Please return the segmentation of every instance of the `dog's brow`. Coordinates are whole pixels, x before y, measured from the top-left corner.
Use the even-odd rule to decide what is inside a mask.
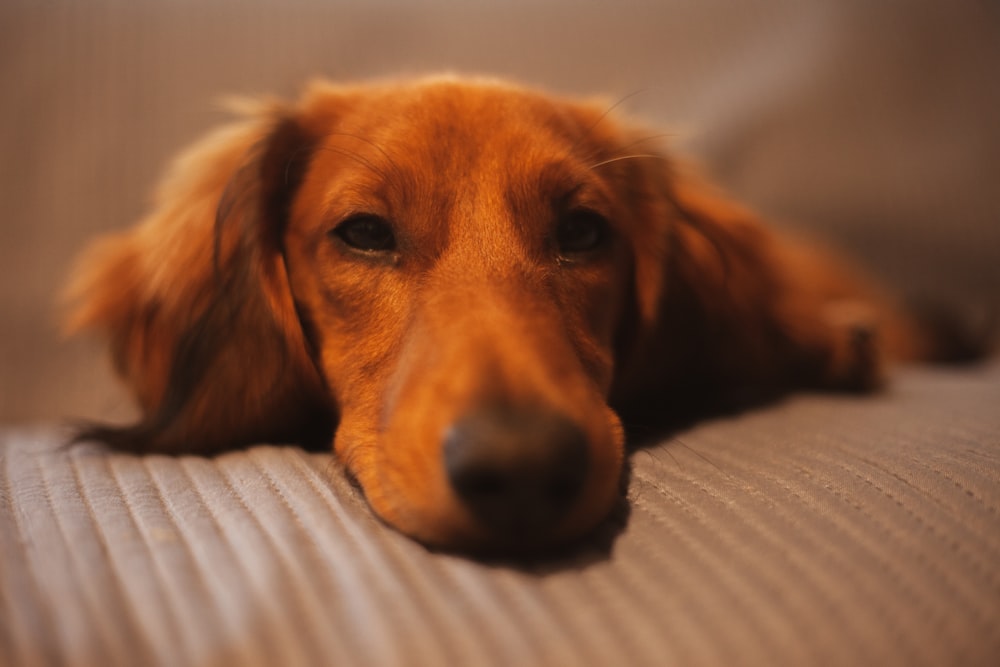
[[[335,153],[354,160],[374,173],[384,181],[389,181],[388,174],[369,160],[356,152],[341,148],[332,146],[323,146],[317,149],[317,150]]]
[[[396,162],[387,151],[375,142],[363,136],[344,132],[332,132],[327,134],[327,138],[345,137],[362,143],[376,150],[384,159],[391,173],[387,172],[382,166],[360,152],[343,146],[332,145],[328,143],[321,146],[316,150],[332,152],[354,160],[375,174],[384,182],[401,182],[405,180],[405,174]]]
[[[384,148],[370,139],[356,134],[339,131],[335,132],[331,132],[328,136],[341,136],[351,138],[362,142],[372,147],[382,155],[397,174],[400,175],[401,171],[398,165]]]

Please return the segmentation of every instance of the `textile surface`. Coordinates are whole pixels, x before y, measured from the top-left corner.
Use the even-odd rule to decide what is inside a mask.
[[[996,665],[1000,645],[1000,364],[973,370],[904,369],[891,391],[873,397],[797,396],[767,408],[710,420],[633,453],[627,515],[608,548],[597,540],[549,563],[495,563],[429,551],[378,522],[329,456],[267,445],[210,458],[123,455],[86,444],[59,450],[60,434],[47,428],[6,431],[0,453],[0,665],[168,665]]]

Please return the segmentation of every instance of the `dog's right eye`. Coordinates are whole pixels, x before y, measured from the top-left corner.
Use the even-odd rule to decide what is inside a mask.
[[[338,225],[331,233],[352,249],[368,252],[384,252],[394,250],[396,246],[396,240],[391,226],[386,220],[374,215],[363,214],[349,218]]]
[[[556,232],[556,240],[560,254],[566,258],[572,257],[594,252],[603,246],[608,239],[608,222],[601,214],[585,209],[568,212],[559,222]]]

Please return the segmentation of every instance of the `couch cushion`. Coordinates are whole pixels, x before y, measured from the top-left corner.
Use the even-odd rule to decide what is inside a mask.
[[[512,565],[431,552],[379,523],[329,455],[267,445],[210,458],[123,455],[89,445],[59,449],[65,434],[54,428],[9,430],[0,437],[0,664],[293,664],[466,665],[995,664],[1000,648],[1000,365],[968,370],[905,369],[889,392],[872,397],[801,395],[760,410],[708,421],[633,454],[628,517],[608,551],[596,543],[554,563]]]

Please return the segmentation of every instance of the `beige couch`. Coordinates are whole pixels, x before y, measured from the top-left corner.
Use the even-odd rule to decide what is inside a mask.
[[[678,129],[677,144],[698,154],[723,183],[770,215],[849,248],[900,292],[932,309],[951,311],[962,332],[983,339],[1000,304],[1000,76],[1000,12],[990,3],[802,3],[795,0],[581,3],[564,0],[530,3],[287,2],[9,1],[0,5],[0,203],[0,565],[0,665],[296,665],[733,665],[995,665],[1000,659],[1000,365],[901,368],[888,391],[872,397],[802,395],[750,412],[708,420],[634,452],[627,504],[620,517],[580,550],[543,563],[493,563],[430,552],[378,523],[329,455],[269,445],[211,458],[133,457],[86,444],[63,450],[66,417],[129,418],[133,409],[113,381],[96,341],[60,342],[52,303],[73,254],[94,233],[126,225],[140,215],[155,177],[171,153],[226,116],[209,105],[220,93],[292,93],[312,74],[348,79],[448,68],[502,74],[565,92],[629,94],[629,111]]]

